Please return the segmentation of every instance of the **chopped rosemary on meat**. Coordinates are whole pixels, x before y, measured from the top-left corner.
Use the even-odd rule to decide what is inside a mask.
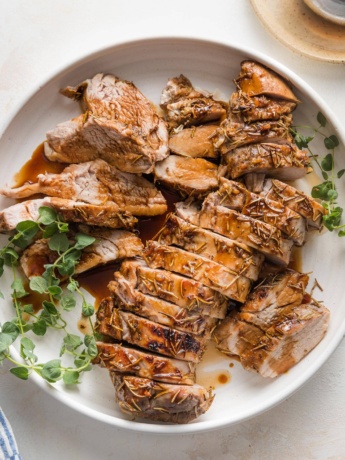
[[[15,234],[9,238],[8,244],[0,250],[0,277],[4,272],[4,267],[8,266],[12,271],[13,275],[12,290],[12,300],[15,311],[15,318],[0,325],[0,364],[6,359],[16,365],[9,372],[25,381],[33,371],[49,382],[56,382],[62,379],[65,384],[77,384],[82,373],[91,369],[91,360],[97,356],[96,338],[91,319],[94,308],[86,299],[73,275],[82,254],[82,250],[93,243],[95,238],[78,232],[72,239],[68,237],[69,227],[54,210],[48,207],[40,207],[39,212],[39,218],[37,222],[28,220],[20,222],[17,226]],[[42,275],[31,278],[28,289],[25,285],[17,269],[21,251],[31,244],[37,234],[48,240],[48,245],[55,257],[55,262],[43,266],[45,270]],[[38,357],[35,353],[35,343],[26,333],[31,332],[35,336],[45,336],[49,329],[61,330],[65,333],[59,353],[59,357],[44,363],[38,362]],[[84,339],[67,331],[67,322],[61,314],[73,309],[77,303],[76,294],[81,297],[82,309],[82,315],[89,318],[93,334],[85,335]],[[31,304],[24,302],[30,291],[42,295],[42,301],[39,310]],[[9,348],[16,340],[20,341],[20,355],[23,361],[18,363],[10,354]],[[73,360],[74,366],[64,366],[61,359],[62,355],[70,355]],[[68,282],[64,291],[61,286],[63,281]],[[0,292],[1,298],[5,296]]]
[[[312,188],[311,196],[314,198],[320,199],[322,204],[327,211],[327,214],[323,216],[323,223],[329,231],[337,230],[340,237],[345,236],[345,224],[341,224],[343,208],[339,206],[337,202],[338,194],[335,181],[343,176],[345,168],[335,172],[335,148],[339,146],[339,141],[336,135],[334,134],[328,136],[321,131],[328,123],[326,117],[319,111],[317,115],[317,120],[319,124],[318,128],[307,126],[302,126],[294,127],[290,130],[294,138],[296,144],[300,149],[307,148],[313,160],[320,170],[324,181]],[[323,137],[324,145],[330,152],[321,159],[313,153],[309,145],[314,139],[316,135]],[[306,128],[313,133],[309,136],[305,136],[296,130],[300,128]]]

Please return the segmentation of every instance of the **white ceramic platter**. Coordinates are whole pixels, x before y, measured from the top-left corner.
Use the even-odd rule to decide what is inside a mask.
[[[224,44],[188,39],[176,39],[164,38],[126,43],[106,49],[78,61],[51,78],[23,103],[20,109],[10,122],[0,141],[1,168],[0,173],[0,185],[10,182],[13,176],[30,157],[35,148],[44,140],[46,132],[60,122],[79,114],[79,105],[60,95],[58,91],[62,86],[75,84],[99,72],[109,72],[134,82],[149,99],[158,105],[160,93],[168,78],[183,73],[190,78],[194,85],[212,91],[218,89],[227,99],[234,90],[233,80],[239,71],[241,61],[246,58],[259,60],[282,74],[294,84],[297,95],[302,102],[295,113],[295,123],[317,126],[316,115],[320,109],[330,122],[325,132],[337,135],[342,144],[337,150],[337,167],[344,168],[344,143],[340,127],[328,107],[311,88],[297,76],[280,64],[267,57],[249,50],[238,49]],[[170,434],[194,432],[214,429],[242,421],[272,407],[285,399],[306,382],[327,359],[339,343],[345,331],[345,302],[343,295],[345,272],[344,258],[345,252],[345,239],[340,239],[334,234],[326,233],[310,237],[303,251],[303,271],[312,272],[311,280],[317,279],[324,289],[324,293],[316,292],[315,296],[331,310],[331,320],[329,330],[323,341],[305,359],[286,374],[274,380],[268,380],[242,369],[238,362],[230,369],[230,359],[209,353],[205,363],[200,366],[199,377],[203,380],[217,370],[230,372],[231,378],[227,384],[217,386],[215,401],[207,413],[189,425],[177,426],[130,420],[120,413],[114,401],[114,391],[106,370],[97,368],[85,375],[81,385],[73,390],[60,384],[50,385],[33,376],[34,380],[45,390],[65,404],[91,417],[116,426],[131,430]],[[41,362],[57,357],[61,338],[54,334],[43,338],[38,348]],[[0,323],[10,319],[15,315],[9,300],[1,302]],[[70,314],[71,330],[75,332],[79,316],[77,312]],[[340,203],[345,203],[345,189],[343,180],[339,185]],[[1,281],[3,291],[12,282],[7,272]],[[310,180],[302,180],[301,185],[307,192],[311,187]],[[315,153],[326,154],[321,144],[314,147]],[[11,204],[10,200],[0,199],[1,208]],[[13,348],[14,355],[18,355],[17,350]],[[3,244],[7,238],[2,237]]]

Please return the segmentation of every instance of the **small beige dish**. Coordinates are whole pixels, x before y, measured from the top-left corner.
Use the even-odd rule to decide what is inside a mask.
[[[305,4],[315,12],[315,13],[329,21],[345,26],[345,0],[304,0]]]
[[[266,28],[270,32],[280,41],[294,51],[302,55],[319,60],[335,63],[345,63],[345,27],[331,22],[314,13],[304,2],[304,0],[290,0],[286,1],[268,0],[250,0],[255,12]]]

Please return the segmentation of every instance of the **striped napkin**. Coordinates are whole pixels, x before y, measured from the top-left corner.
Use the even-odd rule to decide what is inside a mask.
[[[18,448],[10,425],[2,410],[0,409],[0,460],[22,460],[22,458],[18,452]]]

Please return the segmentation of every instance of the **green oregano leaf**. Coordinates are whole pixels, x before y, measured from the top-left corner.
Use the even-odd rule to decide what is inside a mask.
[[[88,317],[93,315],[94,311],[94,307],[93,305],[88,303],[84,300],[83,299],[82,308],[82,312],[83,316]]]
[[[317,121],[320,123],[321,127],[325,127],[327,123],[327,120],[325,116],[320,112],[318,112],[317,117]]]
[[[80,373],[74,370],[68,370],[64,372],[63,377],[63,382],[67,385],[72,385],[80,383],[79,379],[80,375]]]
[[[54,382],[58,381],[61,377],[62,376],[61,365],[61,360],[59,359],[53,359],[44,364],[44,365],[41,370],[41,376],[46,380],[49,382]]]
[[[25,367],[15,367],[10,369],[10,372],[17,377],[23,380],[27,380],[29,377],[29,370]]]
[[[11,285],[11,287],[13,291],[16,298],[20,298],[24,297],[28,294],[25,289],[23,283],[23,282],[20,278],[16,278]]]
[[[30,281],[29,285],[31,290],[38,293],[43,294],[48,292],[48,283],[46,279],[42,276],[34,276]]]
[[[34,323],[33,322],[32,330],[35,335],[40,336],[44,336],[46,333],[47,329],[47,325],[45,320],[43,319],[39,319],[39,320]]]
[[[321,161],[321,165],[324,171],[331,171],[333,168],[333,157],[331,153],[327,154],[325,158]]]
[[[95,242],[95,238],[86,234],[78,233],[75,237],[76,241],[75,248],[80,250],[85,248],[89,246]]]
[[[39,215],[39,217],[38,222],[42,223],[44,225],[49,225],[54,223],[57,219],[57,214],[55,210],[49,207],[43,206],[41,206],[38,211]]]
[[[66,294],[62,297],[61,298],[60,303],[63,310],[68,311],[72,310],[76,305],[76,300],[72,294]]]
[[[38,233],[39,228],[37,223],[29,220],[23,221],[17,224],[16,228],[17,234],[12,239],[13,244],[21,248],[21,249],[25,249],[32,241],[33,237]]]
[[[61,233],[55,233],[50,239],[48,245],[50,250],[55,251],[56,251],[60,254],[66,252],[68,249],[70,244],[67,236],[65,233],[59,234]]]

